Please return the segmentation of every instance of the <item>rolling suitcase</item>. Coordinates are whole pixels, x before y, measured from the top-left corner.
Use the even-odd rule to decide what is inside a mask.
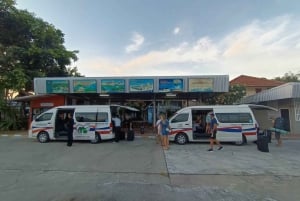
[[[133,141],[134,139],[134,131],[133,130],[129,130],[127,133],[127,141]]]
[[[120,131],[120,134],[119,139],[121,140],[125,140],[125,132],[124,131]]]
[[[267,136],[263,135],[258,135],[257,138],[258,136],[257,143],[257,149],[262,152],[269,152],[269,149],[268,144],[269,140]]]

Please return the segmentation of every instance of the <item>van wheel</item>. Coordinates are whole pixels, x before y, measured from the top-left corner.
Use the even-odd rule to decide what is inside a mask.
[[[96,144],[100,142],[101,140],[100,135],[97,133],[95,133],[95,138],[92,140],[91,141],[92,144]]]
[[[47,132],[43,131],[44,132],[40,132],[37,137],[37,140],[41,143],[47,143],[50,139],[49,138],[49,134]]]
[[[239,146],[243,145],[247,143],[247,140],[245,136],[243,135],[242,134],[242,139],[243,140],[234,142],[235,145]]]
[[[176,134],[175,142],[180,145],[183,145],[187,143],[188,142],[188,138],[186,134],[182,133],[181,133],[177,135]]]

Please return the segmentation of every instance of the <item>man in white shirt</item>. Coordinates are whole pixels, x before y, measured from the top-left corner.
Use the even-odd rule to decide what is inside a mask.
[[[121,129],[121,120],[118,115],[116,115],[114,114],[112,119],[114,123],[114,125],[113,130],[115,134],[115,142],[119,142]]]

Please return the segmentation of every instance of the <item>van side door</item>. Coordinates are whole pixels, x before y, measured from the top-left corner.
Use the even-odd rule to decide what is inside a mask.
[[[232,109],[222,109],[217,108],[219,109],[214,109],[215,116],[217,120],[218,124],[217,138],[219,141],[230,142],[238,142],[243,140],[242,131],[242,126],[239,119],[240,115],[239,111],[235,111]]]
[[[90,107],[92,108],[76,108],[74,114],[74,131],[73,133],[74,139],[81,140],[89,140],[94,138],[95,134],[95,130],[97,118],[97,109],[94,107]]]

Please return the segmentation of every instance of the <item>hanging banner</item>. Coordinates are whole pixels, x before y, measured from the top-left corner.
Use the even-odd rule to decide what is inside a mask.
[[[188,84],[189,90],[187,91],[192,92],[213,92],[213,79],[207,78],[190,78],[189,81],[189,86]]]
[[[69,81],[67,80],[46,80],[46,92],[49,93],[69,93]]]
[[[159,92],[182,92],[183,90],[183,79],[159,79]]]
[[[97,87],[96,80],[74,80],[73,83],[73,87],[74,93],[97,93]]]

